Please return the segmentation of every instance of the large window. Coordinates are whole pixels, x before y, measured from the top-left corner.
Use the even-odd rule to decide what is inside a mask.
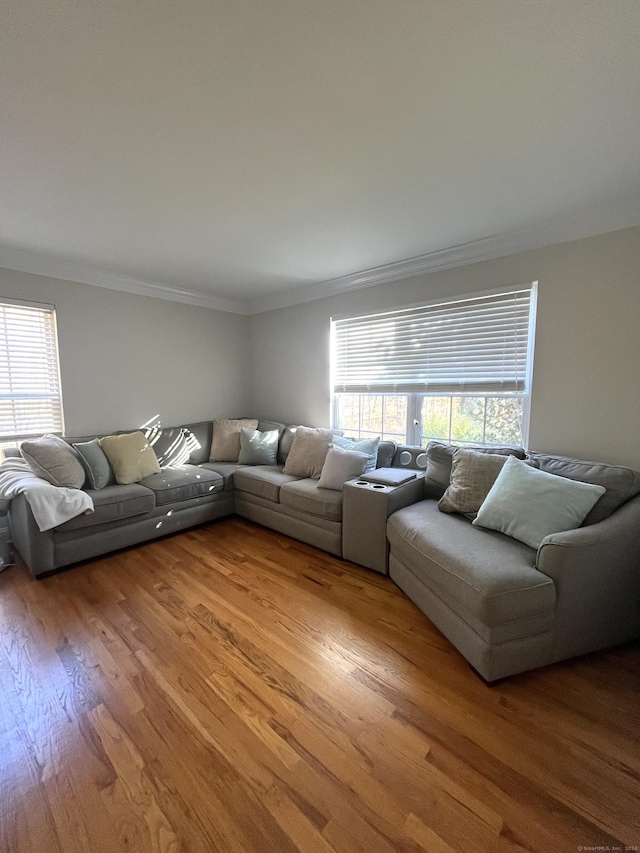
[[[20,303],[0,299],[0,448],[18,445],[21,440],[48,432],[62,433],[63,429],[63,418],[60,383],[55,315],[54,306]]]
[[[332,321],[333,425],[359,437],[378,435],[408,444],[421,444],[434,439],[465,445],[526,444],[527,438],[536,283],[497,293],[367,316]]]

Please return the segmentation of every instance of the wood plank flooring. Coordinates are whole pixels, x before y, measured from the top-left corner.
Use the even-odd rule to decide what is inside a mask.
[[[22,565],[0,574],[0,850],[7,853],[163,852],[257,851],[337,853],[488,851],[567,851],[640,845],[640,647],[631,645],[519,676],[488,687],[410,601],[387,579],[240,519],[229,519],[87,563],[37,583]]]

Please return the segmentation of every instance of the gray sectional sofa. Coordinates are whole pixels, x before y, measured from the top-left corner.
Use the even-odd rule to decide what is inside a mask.
[[[376,571],[388,574],[456,647],[485,680],[490,681],[640,637],[640,474],[630,469],[539,454],[527,454],[538,468],[567,478],[601,484],[606,490],[580,528],[548,536],[537,550],[501,533],[473,526],[465,516],[438,511],[438,502],[447,486],[430,450],[381,442],[377,459],[378,469],[404,469],[413,479],[397,485],[371,482],[365,478],[347,483],[342,492],[319,488],[318,481],[284,474],[283,468],[296,428],[260,420],[258,430],[279,429],[278,465],[246,465],[208,461],[213,429],[210,421],[161,430],[160,444],[167,448],[185,426],[196,439],[187,463],[166,469],[129,486],[111,485],[90,492],[96,512],[77,517],[45,533],[40,532],[23,494],[10,501],[9,518],[13,542],[35,576],[40,577],[55,569],[234,513]],[[96,437],[66,438],[71,444]]]
[[[62,567],[235,513],[336,555],[342,556],[342,492],[318,488],[317,481],[284,474],[283,468],[293,440],[295,427],[263,420],[257,426],[262,431],[277,428],[280,432],[277,466],[208,462],[212,438],[212,422],[199,422],[157,431],[151,440],[157,449],[169,447],[182,429],[188,429],[196,439],[187,464],[167,468],[130,485],[110,485],[98,490],[86,489],[94,503],[94,513],[80,515],[49,531],[40,532],[24,494],[12,499],[9,509],[9,522],[13,543],[35,576],[39,577]],[[390,466],[396,449],[394,442],[380,442],[378,466]],[[68,443],[86,442],[98,436],[65,437]]]
[[[387,522],[390,576],[466,658],[485,680],[492,681],[582,654],[617,645],[640,637],[640,474],[631,469],[530,452],[527,456],[542,470],[572,479],[601,485],[607,488],[580,528],[547,536],[537,550],[499,532],[476,527],[463,515],[439,512],[438,503],[446,486],[426,476],[424,499],[393,514]]]

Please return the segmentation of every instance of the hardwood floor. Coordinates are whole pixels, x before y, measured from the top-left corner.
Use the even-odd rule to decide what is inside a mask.
[[[489,688],[390,580],[242,520],[230,519],[97,560],[36,583],[23,565],[0,576],[0,851],[62,853],[97,851],[306,851],[367,851],[568,851],[640,844],[640,649],[634,645],[518,676]]]

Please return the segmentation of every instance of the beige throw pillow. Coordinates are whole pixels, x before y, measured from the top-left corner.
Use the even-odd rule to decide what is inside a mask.
[[[53,434],[47,434],[40,438],[23,441],[20,447],[21,454],[35,474],[55,486],[80,489],[84,484],[86,477],[85,470],[77,453],[61,438]]]
[[[213,435],[209,462],[238,462],[241,447],[240,436],[242,428],[253,430],[258,428],[258,419],[214,419],[213,424]]]
[[[321,475],[323,466],[333,439],[333,433],[327,429],[309,428],[300,426],[296,429],[291,449],[286,460],[283,472],[298,477],[319,479]]]
[[[501,471],[509,456],[500,454],[491,454],[463,448],[459,448],[453,453],[450,483],[438,504],[438,508],[443,512],[452,513],[456,512],[474,518],[488,494]]]
[[[99,444],[107,457],[115,475],[116,482],[120,484],[129,484],[137,482],[147,476],[161,472],[157,457],[153,449],[142,432],[138,431],[128,434],[107,436],[100,439]]]

